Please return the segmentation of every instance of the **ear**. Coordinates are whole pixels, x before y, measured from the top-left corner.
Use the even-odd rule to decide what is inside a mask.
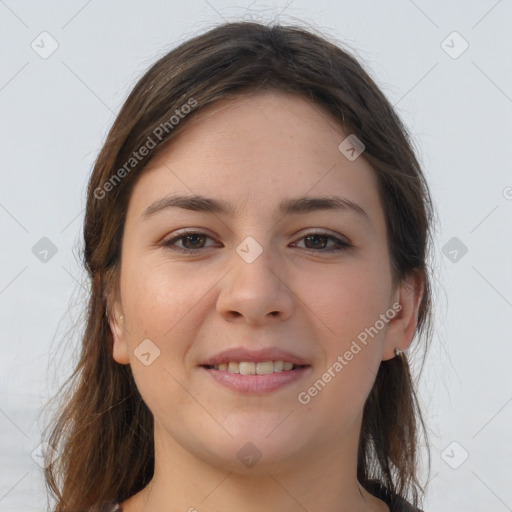
[[[112,355],[114,360],[120,364],[129,364],[127,333],[126,322],[121,303],[117,300],[112,300],[108,300],[107,310],[108,320],[113,339],[113,344]]]
[[[384,347],[382,360],[388,360],[395,357],[395,349],[403,351],[408,349],[413,339],[416,330],[419,308],[424,292],[424,281],[423,276],[417,275],[410,276],[400,285],[395,293],[392,309],[397,311],[396,316],[389,321],[384,341]]]

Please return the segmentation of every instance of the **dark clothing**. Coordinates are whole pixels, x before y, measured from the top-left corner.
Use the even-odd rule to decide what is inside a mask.
[[[422,512],[420,509],[412,505],[399,496],[393,494],[387,489],[379,483],[375,482],[368,486],[368,492],[385,502],[389,507],[391,512]]]

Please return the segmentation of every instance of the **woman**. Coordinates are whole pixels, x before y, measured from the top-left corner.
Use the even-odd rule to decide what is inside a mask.
[[[90,178],[84,229],[84,260],[91,279],[91,293],[81,357],[48,441],[61,455],[46,470],[47,486],[56,499],[55,511],[299,511],[416,511],[423,490],[417,476],[418,435],[422,422],[405,353],[416,335],[428,341],[431,323],[429,255],[432,206],[428,188],[403,125],[377,86],[352,56],[332,43],[304,29],[242,22],[221,25],[177,47],[155,63],[134,87],[112,127]]]

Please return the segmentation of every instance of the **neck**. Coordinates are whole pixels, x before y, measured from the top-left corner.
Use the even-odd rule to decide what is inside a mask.
[[[359,511],[387,511],[388,507],[365,491],[358,483],[356,474],[357,468],[357,448],[361,418],[338,439],[335,450],[331,439],[329,443],[319,440],[295,455],[293,460],[263,464],[263,459],[241,473],[239,463],[233,466],[226,462],[220,465],[218,460],[208,460],[207,454],[202,458],[185,449],[169,436],[156,421],[154,430],[155,448],[155,470],[153,478],[145,489],[123,504],[123,512],[162,512],[172,510],[180,510],[190,512],[261,512],[271,510],[279,510],[285,512],[324,511],[350,512]]]

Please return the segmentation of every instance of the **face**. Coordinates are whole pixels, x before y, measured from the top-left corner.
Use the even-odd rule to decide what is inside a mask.
[[[403,316],[407,296],[392,285],[384,212],[378,195],[376,175],[363,156],[351,161],[337,148],[347,135],[321,109],[297,97],[278,93],[262,93],[234,101],[217,103],[196,116],[166,151],[153,160],[132,191],[124,230],[119,295],[115,303],[115,315],[124,315],[124,322],[110,321],[114,337],[113,357],[119,364],[130,364],[139,392],[154,416],[155,430],[164,446],[182,449],[216,465],[243,472],[242,453],[261,457],[258,468],[331,452],[343,433],[355,428],[381,361],[393,357],[394,347],[405,348]],[[202,366],[228,348],[248,351],[224,357],[226,361],[293,360],[303,368],[279,371],[266,375],[246,375]],[[217,201],[233,211],[203,211],[199,208],[164,205],[159,200],[175,196],[198,196]],[[318,203],[303,201],[284,212],[280,204],[302,198],[341,198],[342,208],[317,208]],[[230,365],[236,371],[272,371],[274,365]],[[285,351],[274,355],[261,352],[266,349]]]

